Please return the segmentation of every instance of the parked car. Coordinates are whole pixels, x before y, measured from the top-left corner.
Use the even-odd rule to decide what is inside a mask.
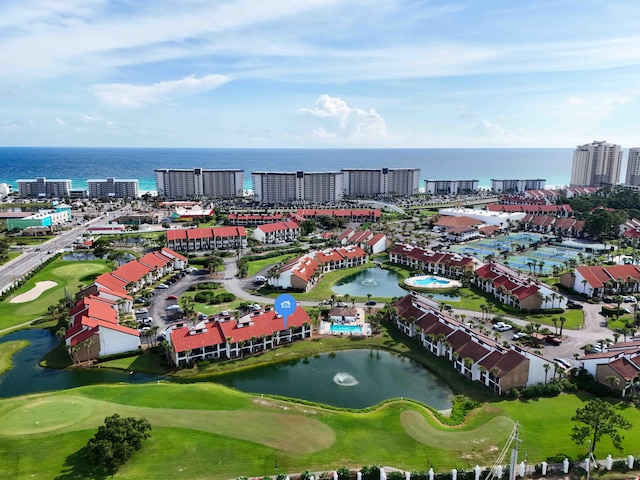
[[[627,303],[637,303],[637,299],[634,296],[626,295],[624,296],[623,297],[623,301]]]
[[[584,308],[582,304],[579,304],[572,301],[568,301],[567,304],[567,308],[570,309],[582,309]]]
[[[502,322],[496,322],[498,323],[494,324],[492,328],[495,330],[500,331],[507,331],[513,328],[512,326],[506,323]]]
[[[146,314],[148,313],[148,309],[144,308],[140,308],[135,311],[136,314]]]
[[[160,284],[155,288],[160,289],[168,289],[169,287],[168,285],[164,284]]]
[[[179,298],[175,295],[169,295],[168,297],[167,295],[167,300],[176,300]]]
[[[337,307],[344,308],[348,307],[348,304],[345,302],[339,302],[335,305],[337,305]]]
[[[365,305],[369,306],[373,306],[377,304],[377,302],[372,300],[365,302]]]
[[[524,332],[518,332],[513,335],[512,340],[518,340],[527,336],[528,335]]]

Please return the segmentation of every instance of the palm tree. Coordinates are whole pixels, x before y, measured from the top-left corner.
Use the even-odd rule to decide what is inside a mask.
[[[465,357],[464,360],[464,364],[467,370],[467,376],[470,380],[471,379],[472,371],[471,369],[474,362],[472,358],[468,357]]]
[[[558,319],[556,318],[552,318],[552,321],[554,325],[555,329],[555,334],[558,335]]]
[[[616,386],[620,384],[620,378],[614,375],[610,375],[610,376],[605,377],[605,381],[609,383],[611,390],[614,390]]]
[[[86,348],[87,354],[86,359],[88,363],[90,359],[90,350],[91,346],[95,343],[93,339],[91,337],[83,342]]]
[[[567,318],[563,316],[560,316],[558,320],[559,320],[560,326],[560,336],[562,336],[563,328],[564,325],[567,320]]]
[[[547,384],[547,382],[548,372],[550,368],[550,364],[549,363],[545,363],[543,366],[543,368],[545,372],[545,379],[544,383]]]
[[[77,351],[80,349],[80,345],[78,344],[70,348],[70,356],[73,362],[74,366],[80,363],[77,355]]]
[[[594,347],[594,345],[592,344],[585,344],[579,349],[583,350],[585,355],[589,355],[588,354]]]

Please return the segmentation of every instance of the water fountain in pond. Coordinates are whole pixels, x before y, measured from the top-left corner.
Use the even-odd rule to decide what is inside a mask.
[[[358,384],[358,381],[351,374],[343,372],[338,372],[333,378],[334,383],[340,386],[354,386]]]
[[[378,283],[376,280],[372,279],[366,279],[360,282],[363,285],[367,285],[371,286],[379,284]]]

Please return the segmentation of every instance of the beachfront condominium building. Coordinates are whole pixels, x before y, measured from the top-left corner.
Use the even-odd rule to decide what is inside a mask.
[[[298,171],[296,172],[252,172],[254,195],[254,200],[261,203],[298,204],[302,203],[313,204],[322,204],[335,203],[342,200],[344,189],[344,175],[340,172],[308,172]]]
[[[196,198],[200,197],[217,198],[234,198],[243,196],[244,170],[239,169],[223,170],[216,170],[196,168],[192,169],[156,169],[155,174],[158,197],[171,198]]]
[[[87,180],[89,198],[136,198],[139,196],[138,183],[138,179],[128,179],[118,180],[110,176],[109,178],[96,180]]]
[[[620,145],[613,144],[609,144],[605,141],[594,141],[593,143],[578,146],[574,152],[571,175],[570,186],[575,187],[595,187],[618,184],[619,180],[622,160],[622,153]]]
[[[71,186],[71,179],[63,180],[48,180],[44,177],[39,177],[34,180],[17,180],[19,196],[25,198],[52,198],[69,197]]]
[[[496,193],[521,193],[527,190],[541,190],[545,188],[546,179],[491,179],[492,191]]]
[[[628,155],[628,159],[626,176],[625,185],[629,187],[640,187],[640,148],[630,148]]]
[[[425,180],[425,193],[432,195],[448,195],[467,194],[477,192],[479,188],[479,180]]]
[[[344,176],[345,195],[353,197],[373,197],[381,195],[388,196],[399,196],[416,195],[419,191],[419,185],[420,169],[414,168],[387,168],[369,169],[356,168],[352,169],[342,169]]]

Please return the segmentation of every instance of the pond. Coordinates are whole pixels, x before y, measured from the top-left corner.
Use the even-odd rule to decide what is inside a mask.
[[[246,392],[272,394],[302,399],[345,408],[363,408],[375,405],[388,399],[405,397],[416,400],[440,410],[450,409],[453,394],[443,381],[421,365],[407,358],[393,355],[387,352],[376,350],[350,350],[316,356],[289,362],[259,367],[215,377],[215,382]]]
[[[351,296],[366,297],[369,293],[374,297],[401,297],[407,295],[408,291],[400,287],[398,283],[403,277],[392,271],[380,268],[370,268],[345,277],[332,287],[333,292],[337,294],[344,295],[348,294]]]
[[[154,381],[161,378],[137,373],[131,375],[127,372],[107,369],[74,369],[62,370],[39,367],[39,362],[45,354],[55,347],[60,340],[47,330],[40,329],[18,331],[0,338],[0,343],[18,340],[27,340],[32,344],[12,356],[13,368],[0,375],[0,397],[8,397],[34,393],[48,391],[62,390],[80,386],[98,384],[111,384],[120,382],[133,383],[144,383]]]
[[[404,397],[413,399],[441,410],[450,408],[453,394],[443,381],[421,365],[410,359],[375,350],[350,350],[240,371],[214,377],[214,382],[246,392],[272,394],[303,399],[344,408],[363,408],[375,405],[387,399]],[[39,367],[38,363],[44,355],[56,346],[59,340],[47,330],[36,329],[19,331],[0,338],[0,343],[15,340],[27,340],[32,344],[13,355],[13,368],[0,375],[0,398],[50,391],[63,390],[86,385],[125,383],[135,384],[152,382],[162,378],[138,373],[131,375],[127,372],[100,368],[59,370]]]

